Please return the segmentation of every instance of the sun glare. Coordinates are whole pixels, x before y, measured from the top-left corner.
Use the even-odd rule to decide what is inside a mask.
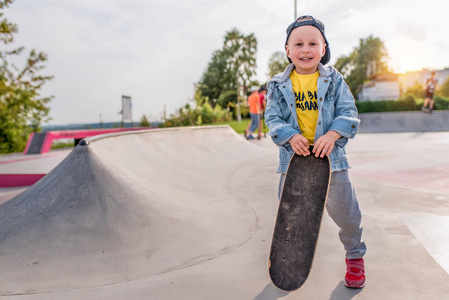
[[[400,57],[395,59],[391,58],[388,64],[392,69],[393,72],[402,74],[413,71],[420,71],[423,69],[429,68],[427,66],[423,66],[423,65],[419,63],[419,61],[406,58],[407,57]]]
[[[420,71],[424,69],[442,69],[446,67],[443,61],[436,52],[435,55],[421,55],[427,50],[422,49],[422,45],[416,45],[416,43],[411,44],[413,45],[406,46],[402,44],[400,45],[392,44],[388,50],[389,57],[388,64],[391,68],[393,72],[402,74],[407,72],[416,71]]]

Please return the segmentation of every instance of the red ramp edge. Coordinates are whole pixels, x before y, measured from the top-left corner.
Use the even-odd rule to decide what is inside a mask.
[[[47,174],[0,174],[0,188],[13,187],[19,187],[28,186],[32,185],[46,175]]]
[[[78,140],[83,139],[87,137],[105,134],[128,131],[137,131],[143,130],[154,129],[157,127],[132,127],[128,128],[119,128],[97,129],[71,130],[54,131],[42,132],[36,133],[32,132],[29,137],[25,148],[23,154],[41,154],[46,153],[50,151],[53,140],[62,139],[72,139]]]

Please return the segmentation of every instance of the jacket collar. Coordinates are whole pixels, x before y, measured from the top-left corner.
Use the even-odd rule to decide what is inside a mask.
[[[292,71],[293,71],[295,67],[293,63],[292,63],[287,66],[283,73],[280,73],[274,76],[270,81],[278,82],[279,83],[284,82],[288,80]],[[318,64],[318,69],[320,76],[326,77],[330,76],[332,72],[330,67],[326,67],[321,63]]]

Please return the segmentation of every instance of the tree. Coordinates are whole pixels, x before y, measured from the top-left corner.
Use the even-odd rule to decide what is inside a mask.
[[[209,100],[213,105],[216,104],[219,97],[223,90],[231,90],[234,86],[232,82],[233,78],[229,78],[229,74],[228,74],[226,58],[222,50],[218,50],[213,53],[211,61],[210,61],[206,70],[203,74],[200,82],[196,86],[195,93],[201,95],[201,100],[196,104],[201,105]]]
[[[361,39],[358,47],[354,49],[352,53],[348,56],[343,56],[337,59],[337,61],[334,66],[343,74],[345,80],[352,92],[356,95],[358,94],[358,87],[364,83],[368,76],[376,73],[388,71],[388,67],[386,61],[388,57],[387,51],[382,41],[378,38],[374,38],[373,36],[370,36],[365,39]]]
[[[415,81],[415,83],[407,88],[404,95],[413,95],[418,98],[424,98],[425,96],[425,92],[422,84],[417,81]]]
[[[147,118],[145,114],[144,114],[141,119],[140,122],[140,126],[143,127],[149,127],[151,125]]]
[[[237,95],[241,98],[242,93],[248,85],[252,83],[252,79],[256,72],[256,63],[257,41],[254,34],[246,35],[240,33],[236,28],[226,33],[222,49],[214,52],[206,70],[203,74],[200,82],[196,85],[195,98],[198,104],[202,104],[208,100],[213,108],[217,103],[223,107],[230,107],[230,103],[236,103],[238,98]],[[201,95],[203,103],[198,103],[197,95]]]
[[[449,76],[438,88],[437,93],[436,91],[437,95],[438,95],[446,97],[449,97]]]
[[[268,64],[269,72],[269,77],[271,78],[275,75],[284,71],[285,69],[289,64],[285,52],[278,51],[278,52],[273,53],[269,60]]]
[[[257,41],[253,33],[247,36],[245,36],[236,29],[231,30],[233,31],[227,33],[224,43],[223,50],[226,60],[229,78],[232,84],[234,78],[237,85],[241,87],[248,86],[252,78],[256,73],[256,63]]]
[[[54,76],[43,76],[38,74],[40,70],[45,67],[41,64],[48,59],[44,52],[37,52],[33,49],[26,60],[25,65],[21,70],[14,65],[8,62],[8,57],[21,55],[24,49],[23,46],[12,50],[0,50],[0,153],[18,152],[23,150],[29,135],[31,131],[40,131],[40,123],[48,120],[49,108],[47,105],[50,101],[52,97],[41,97],[40,91],[45,82]],[[0,11],[0,41],[6,45],[13,42],[13,34],[18,31],[16,24],[11,23],[4,17],[4,13]],[[7,8],[15,0],[0,0],[0,10]]]

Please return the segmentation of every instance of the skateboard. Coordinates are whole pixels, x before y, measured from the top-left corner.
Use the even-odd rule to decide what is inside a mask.
[[[295,154],[291,158],[285,178],[276,220],[272,241],[269,259],[269,275],[274,285],[281,290],[291,292],[302,286],[309,274],[312,265],[328,191],[331,173],[330,162],[327,156],[323,158],[316,158],[312,152],[307,156],[302,156]]]

